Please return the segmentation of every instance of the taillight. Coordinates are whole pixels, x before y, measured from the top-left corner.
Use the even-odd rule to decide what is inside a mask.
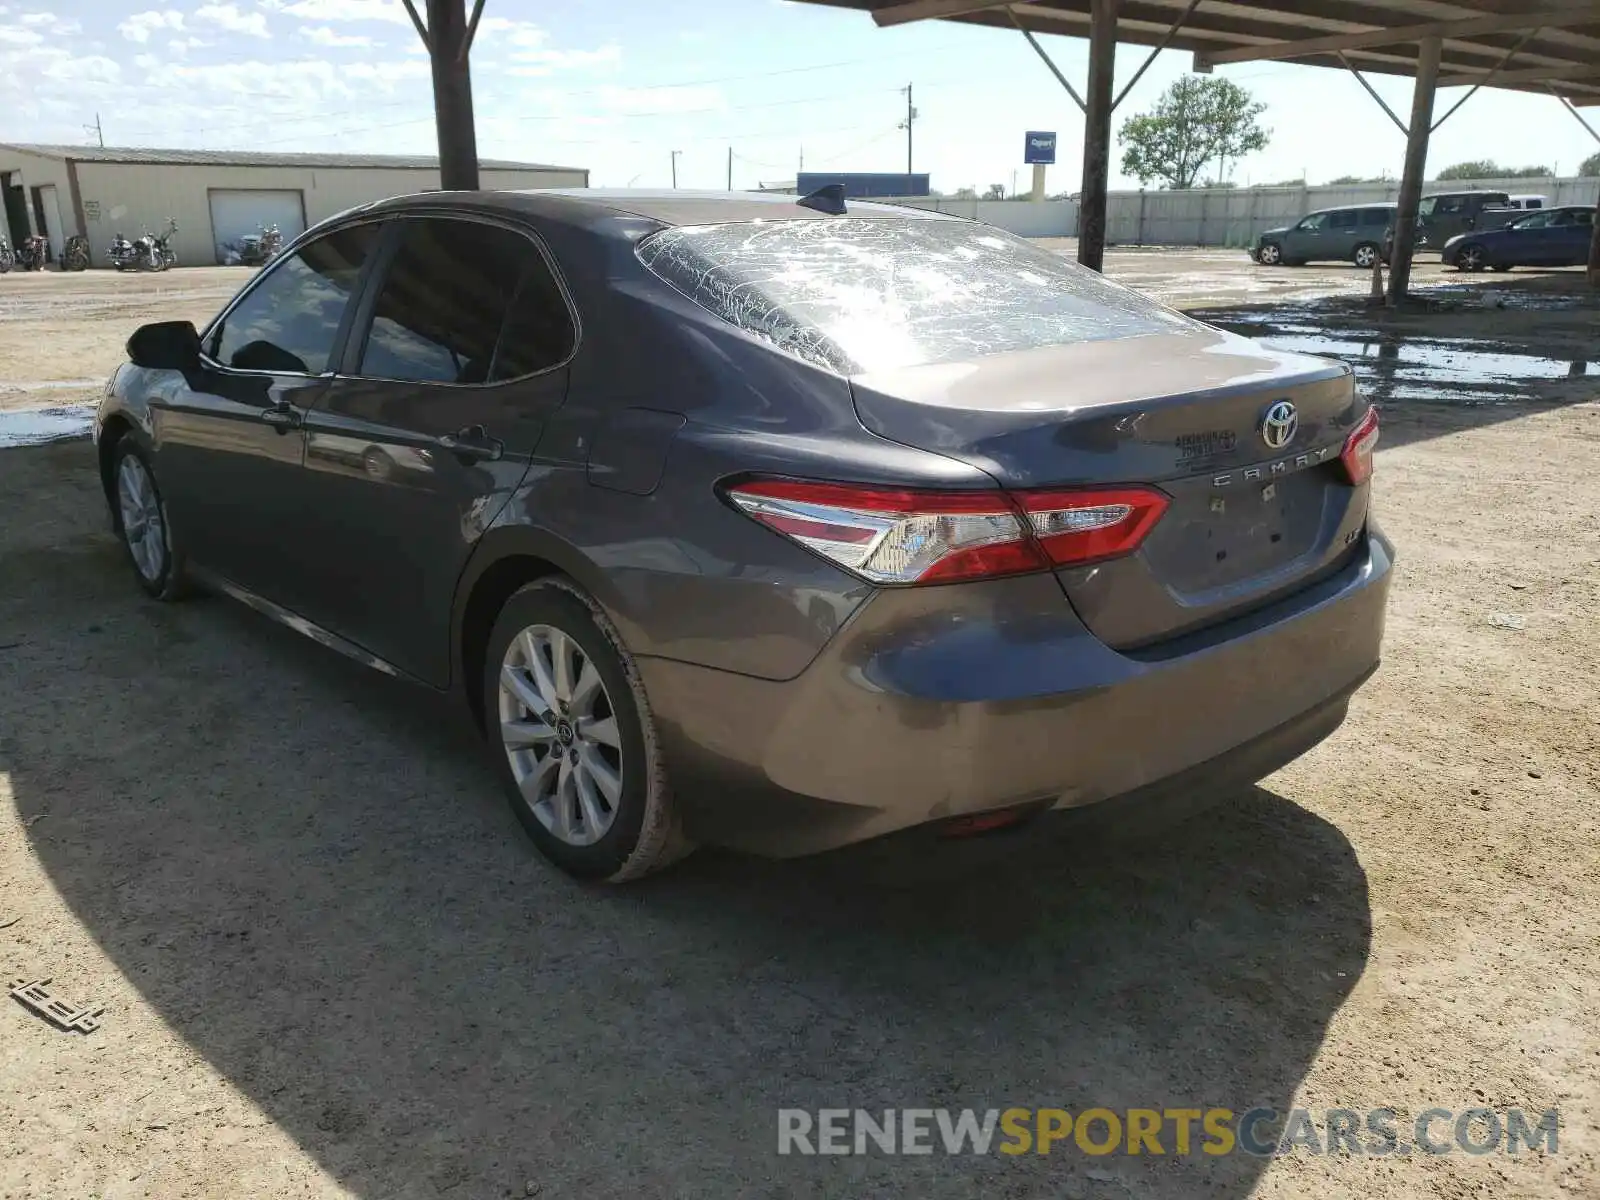
[[[1086,491],[998,492],[933,492],[786,480],[755,480],[729,487],[725,494],[744,513],[816,553],[872,581],[889,584],[936,583],[1020,573],[1120,556],[1135,550],[1168,504],[1164,494],[1147,488],[1120,488]]]
[[[1359,485],[1371,477],[1374,467],[1374,452],[1379,439],[1379,425],[1378,412],[1375,407],[1370,407],[1346,439],[1341,454],[1341,460],[1352,485]]]

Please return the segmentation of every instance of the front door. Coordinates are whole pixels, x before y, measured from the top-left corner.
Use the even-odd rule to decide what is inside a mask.
[[[154,391],[152,402],[158,475],[177,535],[197,564],[292,609],[303,596],[303,560],[297,544],[305,415],[327,386],[355,294],[377,240],[378,226],[366,223],[331,232],[274,264],[204,333],[200,368]]]
[[[475,544],[525,476],[545,422],[564,399],[576,332],[572,312],[545,252],[526,229],[485,219],[423,215],[394,219],[383,260],[355,323],[341,370],[307,418],[305,549],[318,565],[317,588],[305,615],[408,673],[440,686],[450,682],[449,622],[457,581]]]
[[[1296,261],[1308,261],[1323,257],[1322,244],[1324,228],[1330,214],[1325,212],[1310,214],[1291,229],[1284,247],[1284,258]]]

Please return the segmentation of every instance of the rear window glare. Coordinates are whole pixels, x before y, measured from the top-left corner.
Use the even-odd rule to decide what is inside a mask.
[[[640,242],[637,256],[648,269],[691,300],[726,321],[794,355],[842,375],[937,363],[1038,347],[1140,336],[1194,327],[1192,321],[1055,254],[986,225],[957,220],[844,218],[676,227],[660,231]]]

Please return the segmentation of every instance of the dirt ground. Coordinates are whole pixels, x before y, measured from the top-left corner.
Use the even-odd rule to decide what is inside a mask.
[[[1574,272],[1464,280],[1423,269],[1427,305],[1397,317],[1363,309],[1364,276],[1348,268],[1272,272],[1226,252],[1113,252],[1110,273],[1244,332],[1347,356],[1385,408],[1376,511],[1401,553],[1382,666],[1329,742],[1191,824],[1132,847],[1072,828],[976,845],[945,862],[835,857],[781,865],[704,852],[645,884],[608,892],[573,884],[534,858],[470,737],[436,701],[335,657],[235,604],[212,599],[167,607],[142,598],[109,533],[84,441],[0,451],[0,971],[105,1007],[103,1028],[87,1036],[56,1031],[11,1000],[0,1006],[0,1197],[143,1197],[951,1197],[1590,1198],[1600,1195],[1600,323]],[[1230,1107],[1399,1109],[1560,1109],[1557,1154],[1113,1156],[779,1158],[778,1108]],[[0,406],[93,397],[133,324],[150,317],[205,317],[238,285],[240,271],[193,269],[162,276],[16,276],[0,279]]]

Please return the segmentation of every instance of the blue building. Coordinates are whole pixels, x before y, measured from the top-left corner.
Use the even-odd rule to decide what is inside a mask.
[[[926,196],[930,194],[930,176],[925,173],[915,174],[863,172],[802,172],[797,177],[796,192],[803,196],[829,184],[843,184],[847,198],[861,199],[879,197]]]

